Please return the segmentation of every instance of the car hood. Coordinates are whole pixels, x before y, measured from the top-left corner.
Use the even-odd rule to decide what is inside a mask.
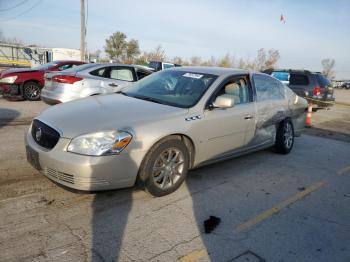
[[[102,95],[85,98],[66,103],[56,105],[45,110],[35,118],[58,130],[64,138],[72,138],[82,134],[106,130],[116,129],[123,130],[131,130],[143,124],[147,124],[172,117],[188,114],[188,109],[184,109],[155,103],[118,94],[110,94],[108,95]]]
[[[15,68],[13,69],[8,69],[1,71],[0,77],[4,77],[9,74],[22,73],[34,72],[38,72],[39,70],[24,68]]]

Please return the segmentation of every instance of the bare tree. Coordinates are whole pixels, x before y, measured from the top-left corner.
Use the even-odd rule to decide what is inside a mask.
[[[192,56],[190,59],[190,65],[194,66],[198,66],[201,65],[202,61],[202,59],[198,56]]]
[[[137,40],[133,39],[131,39],[131,40],[127,42],[126,47],[126,57],[127,58],[123,59],[123,62],[130,64],[134,62],[137,56],[139,56],[140,52],[140,50],[139,45]]]
[[[232,63],[232,59],[230,55],[229,54],[228,52],[226,55],[219,59],[218,64],[219,67],[233,67]]]
[[[155,49],[148,53],[147,54],[148,61],[152,60],[159,61],[165,61],[166,59],[165,51],[160,44]]]
[[[333,59],[322,59],[321,63],[323,68],[322,74],[326,76],[326,77],[330,79],[334,79],[335,77],[334,68],[335,64],[335,60]]]
[[[172,58],[174,59],[170,60],[175,64],[179,64],[182,65],[186,62],[185,61],[182,57],[178,56],[176,56]]]

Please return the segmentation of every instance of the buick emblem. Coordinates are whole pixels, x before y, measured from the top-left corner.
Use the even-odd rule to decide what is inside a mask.
[[[40,141],[40,140],[42,136],[42,131],[40,127],[39,127],[35,134],[36,140],[39,141]]]

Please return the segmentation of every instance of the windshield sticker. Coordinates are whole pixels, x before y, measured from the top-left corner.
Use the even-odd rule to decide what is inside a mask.
[[[186,73],[182,76],[186,77],[195,78],[195,79],[199,79],[203,77],[203,75],[199,74],[190,73]]]

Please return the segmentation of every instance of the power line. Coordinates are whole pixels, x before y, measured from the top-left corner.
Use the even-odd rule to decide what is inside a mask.
[[[3,9],[0,9],[0,12],[3,12],[11,10],[20,6],[28,1],[29,0],[22,0],[24,1],[20,2],[17,4],[11,7]]]
[[[2,22],[12,20],[17,18],[27,13],[39,5],[43,0],[39,0],[39,1],[28,9],[21,13],[13,17],[7,18],[9,19],[0,20]]]

